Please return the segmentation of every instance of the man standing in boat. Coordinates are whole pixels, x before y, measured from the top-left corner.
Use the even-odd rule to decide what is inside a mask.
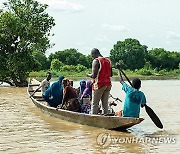
[[[103,114],[107,114],[108,112],[108,101],[111,88],[111,87],[112,67],[109,59],[102,56],[99,51],[99,50],[95,48],[91,50],[91,54],[94,59],[92,63],[92,72],[91,74],[87,74],[87,77],[89,77],[93,79],[92,94],[92,103],[91,110],[92,114],[98,114],[98,108],[100,100],[102,101],[102,104]]]
[[[120,69],[120,64],[117,63],[116,66],[118,68],[118,72],[119,80],[122,85],[122,90],[124,90],[126,94],[123,111],[120,113],[118,113],[119,116],[128,117],[134,117],[138,118],[139,116],[140,110],[140,106],[143,107],[146,103],[146,98],[143,92],[139,91],[139,90],[141,86],[141,80],[137,78],[133,79],[132,83],[132,87],[125,83],[121,74]]]
[[[32,93],[30,97],[32,97],[41,87],[42,96],[43,94],[50,86],[51,73],[49,71],[46,75],[46,77],[41,83],[37,89]]]

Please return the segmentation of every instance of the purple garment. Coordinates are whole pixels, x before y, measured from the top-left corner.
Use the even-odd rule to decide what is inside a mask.
[[[84,80],[80,80],[80,95],[82,95],[86,87],[86,81]]]
[[[86,84],[86,87],[84,91],[82,96],[84,96],[87,95],[85,96],[89,95],[91,99],[92,95],[92,84],[91,80],[88,80]]]

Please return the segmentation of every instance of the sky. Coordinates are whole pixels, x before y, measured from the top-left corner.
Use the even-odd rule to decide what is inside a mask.
[[[50,49],[46,52],[46,55],[59,51],[66,49],[74,48],[85,55],[89,55],[92,48],[98,48],[103,56],[109,56],[110,51],[117,42],[118,41],[123,41],[127,38],[131,38],[139,40],[142,45],[148,46],[148,50],[151,50],[153,48],[163,48],[169,51],[180,51],[180,10],[179,8],[180,4],[180,0],[38,0],[39,2],[48,4],[49,6],[47,10],[50,16],[53,16],[55,20],[56,26],[52,28],[52,33],[54,33],[54,36],[50,38],[51,43],[55,43],[54,47]],[[2,8],[2,2],[6,0],[0,0],[0,5]]]

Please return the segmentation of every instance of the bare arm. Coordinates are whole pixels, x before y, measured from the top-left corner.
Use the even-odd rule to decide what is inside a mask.
[[[87,74],[87,78],[88,77],[95,79],[97,77],[98,71],[100,67],[99,61],[96,59],[94,59],[92,65],[92,74]]]
[[[118,78],[121,84],[125,83],[124,82],[120,69],[121,69],[120,66],[120,64],[116,63],[116,66],[118,70]]]

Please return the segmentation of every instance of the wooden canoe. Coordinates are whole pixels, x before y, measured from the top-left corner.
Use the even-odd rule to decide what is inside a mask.
[[[40,92],[36,92],[34,96],[32,97],[30,97],[33,103],[41,110],[46,113],[50,115],[61,119],[64,120],[81,124],[86,125],[103,128],[113,130],[111,129],[118,130],[124,130],[137,124],[141,123],[144,119],[142,118],[121,117],[113,116],[107,116],[99,115],[87,114],[69,111],[67,110],[59,109],[57,110],[56,108],[48,106],[47,102],[44,101],[42,97]],[[27,90],[29,95],[36,89],[39,84],[40,83],[36,80],[34,78],[28,86],[28,90]]]

